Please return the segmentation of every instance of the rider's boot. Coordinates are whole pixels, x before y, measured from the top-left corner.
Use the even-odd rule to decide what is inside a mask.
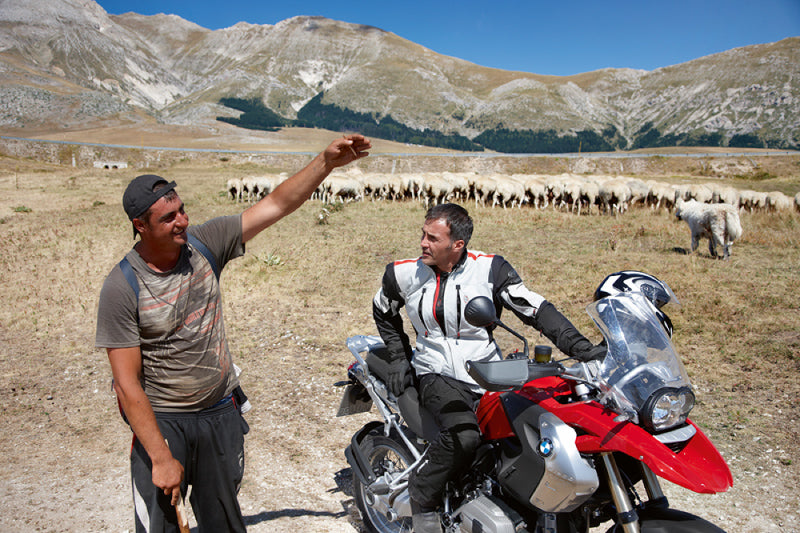
[[[412,499],[411,501],[413,529],[414,533],[442,533],[441,519],[438,512],[434,509],[420,505]]]

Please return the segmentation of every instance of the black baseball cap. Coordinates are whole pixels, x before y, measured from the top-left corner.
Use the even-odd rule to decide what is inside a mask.
[[[169,182],[165,179],[159,176],[151,174],[137,176],[131,181],[127,187],[123,195],[123,208],[131,221],[145,213],[156,201],[165,195],[176,187],[175,181]],[[155,187],[163,183],[163,186],[154,191]]]

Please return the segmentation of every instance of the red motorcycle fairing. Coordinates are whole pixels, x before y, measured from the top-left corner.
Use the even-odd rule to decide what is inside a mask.
[[[675,452],[641,427],[629,421],[615,422],[618,414],[593,401],[568,403],[559,401],[572,393],[571,384],[560,377],[546,377],[529,382],[521,390],[510,392],[488,392],[481,398],[477,411],[478,420],[484,439],[494,440],[515,436],[500,399],[503,394],[518,394],[538,404],[578,431],[576,446],[581,453],[620,452],[643,462],[658,476],[698,493],[714,493],[727,491],[733,484],[732,475],[724,459],[703,432],[689,420],[696,432],[680,451]]]

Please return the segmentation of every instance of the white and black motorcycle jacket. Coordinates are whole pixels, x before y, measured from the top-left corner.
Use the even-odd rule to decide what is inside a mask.
[[[478,392],[483,391],[466,372],[466,361],[500,360],[502,355],[489,330],[472,326],[464,320],[464,308],[469,300],[477,296],[486,296],[493,300],[499,317],[503,308],[509,308],[523,322],[542,332],[564,353],[584,359],[594,357],[594,345],[579,333],[568,320],[540,295],[528,289],[512,266],[502,256],[467,250],[449,274],[438,272],[418,259],[400,260],[386,266],[381,288],[373,299],[373,313],[377,328],[393,361],[403,358],[410,359],[418,376],[428,373],[436,373],[462,381]],[[399,311],[404,306],[416,333],[416,344],[413,353],[408,338],[403,329],[403,321]]]

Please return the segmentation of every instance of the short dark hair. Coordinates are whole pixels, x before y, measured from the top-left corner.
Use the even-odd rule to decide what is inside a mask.
[[[450,230],[451,241],[463,240],[466,246],[469,242],[471,238],[473,230],[473,222],[466,209],[457,204],[450,203],[435,205],[426,212],[425,221],[444,219]]]

